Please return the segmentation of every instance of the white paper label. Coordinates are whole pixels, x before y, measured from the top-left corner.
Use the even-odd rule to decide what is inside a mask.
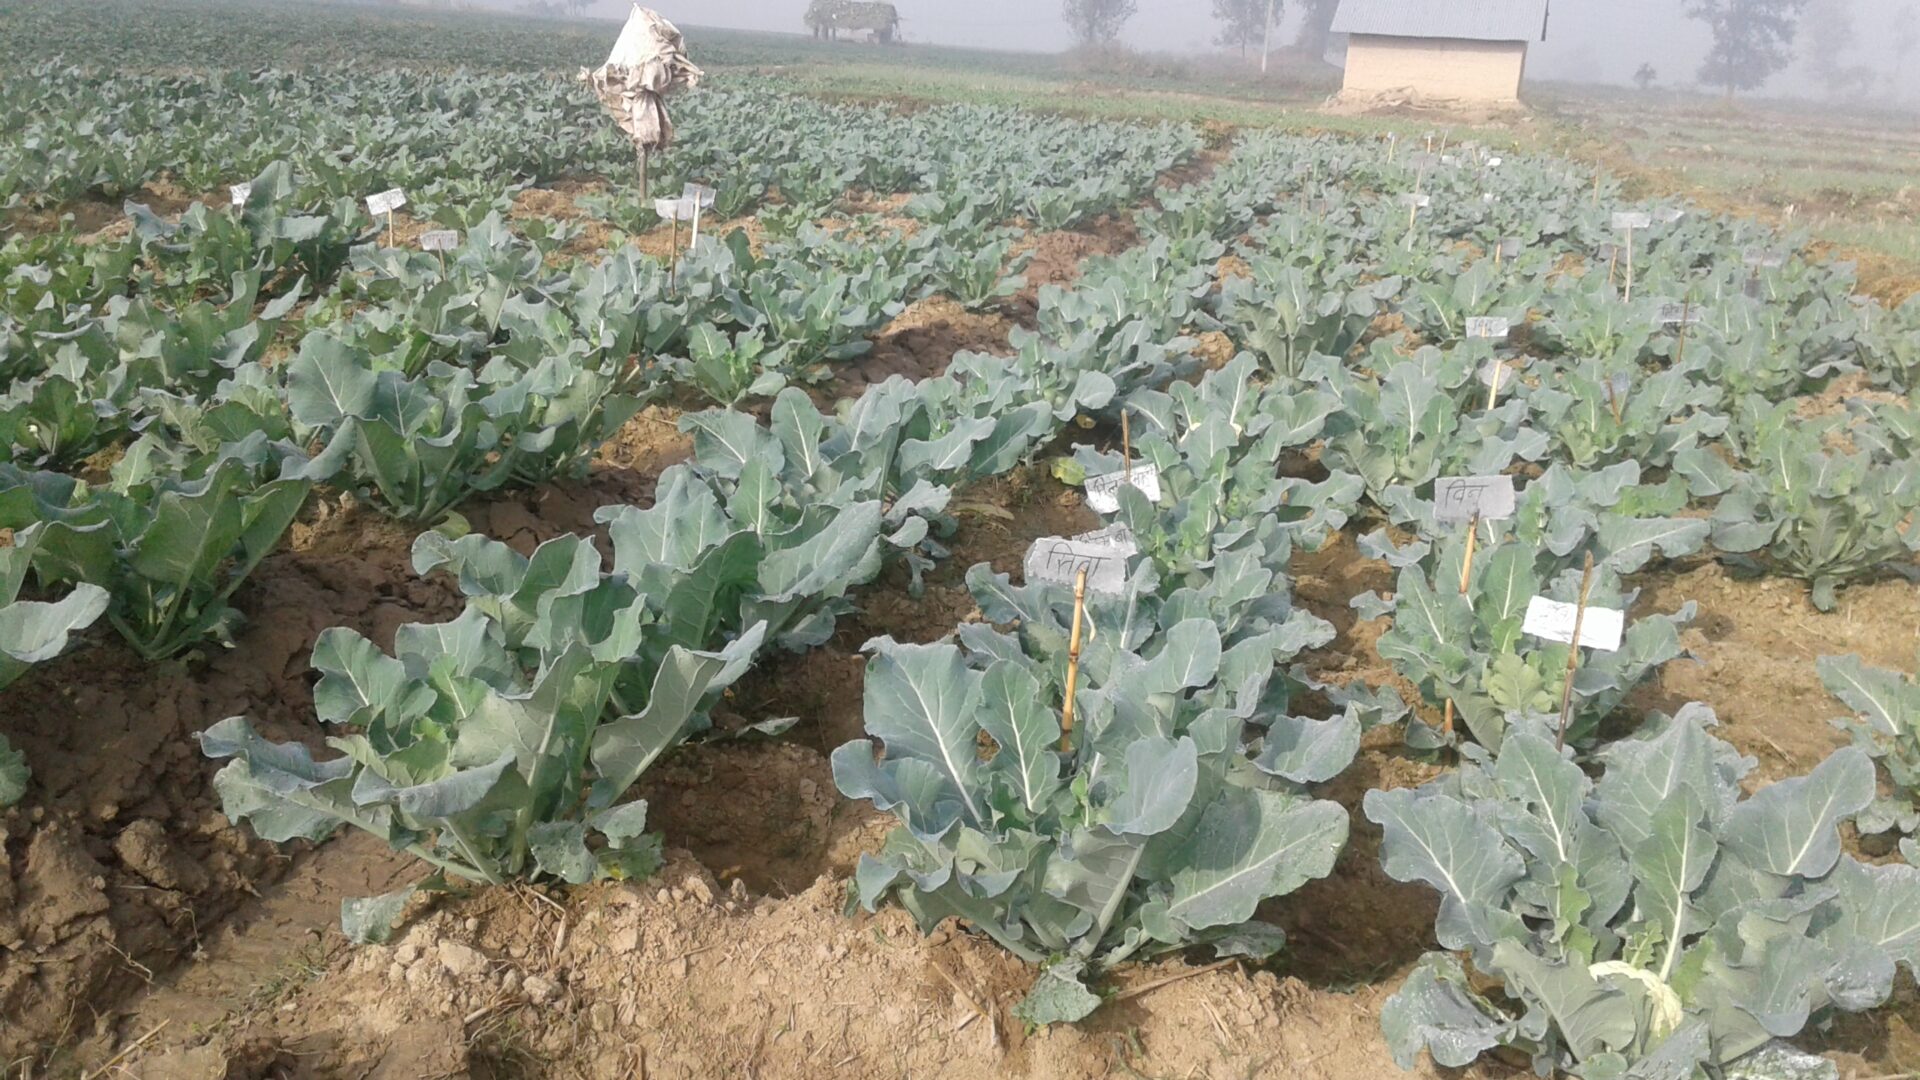
[[[1612,228],[1617,231],[1638,230],[1650,228],[1652,224],[1652,217],[1649,213],[1639,212],[1617,212],[1612,215]]]
[[[1577,605],[1535,596],[1530,601],[1523,624],[1523,632],[1543,639],[1560,643],[1572,643],[1576,618],[1580,621],[1580,636],[1579,645],[1609,652],[1617,651],[1622,641],[1625,620],[1624,611],[1592,606],[1587,607],[1582,618],[1578,616]]]
[[[407,198],[403,190],[396,188],[367,197],[366,203],[369,213],[374,216],[387,215],[407,205]]]
[[[1484,339],[1505,340],[1511,332],[1510,320],[1505,317],[1470,317],[1465,320],[1466,337],[1470,339]]]
[[[1434,483],[1434,519],[1441,522],[1469,521],[1476,517],[1486,520],[1510,519],[1515,513],[1517,501],[1512,475],[1495,475],[1439,478]]]
[[[1611,262],[1617,258],[1621,250],[1620,244],[1606,243],[1599,246],[1596,252],[1597,260]]]
[[[1685,210],[1669,207],[1656,211],[1654,215],[1660,222],[1668,224],[1678,223],[1685,215]]]
[[[1498,169],[1503,163],[1503,158],[1498,156],[1494,156],[1487,159],[1486,166],[1490,169]]]
[[[1104,528],[1077,535],[1071,538],[1075,542],[1110,547],[1128,557],[1138,553],[1137,543],[1130,529],[1124,524],[1117,523]]]
[[[715,188],[702,184],[690,182],[684,185],[681,199],[689,200],[701,209],[708,209],[713,206],[717,193]]]
[[[421,250],[430,252],[454,250],[458,246],[459,240],[458,232],[451,230],[437,230],[422,233],[418,240]]]
[[[1661,305],[1659,309],[1658,320],[1661,325],[1694,325],[1703,322],[1704,314],[1701,306],[1668,302]]]
[[[1119,509],[1118,492],[1128,481],[1129,474],[1127,469],[1100,476],[1087,478],[1085,485],[1085,496],[1088,506],[1100,513],[1115,513]],[[1143,493],[1150,502],[1158,502],[1161,496],[1157,467],[1150,465],[1136,465],[1130,470],[1131,485]]]
[[[662,221],[690,221],[694,218],[695,207],[692,201],[685,197],[676,198],[658,198],[654,200],[654,208],[657,215]]]
[[[1418,208],[1428,208],[1431,203],[1431,196],[1426,194],[1404,193],[1399,198],[1400,205]]]
[[[1058,537],[1038,539],[1028,551],[1024,564],[1025,580],[1029,585],[1042,582],[1073,586],[1082,570],[1086,570],[1088,591],[1117,595],[1124,591],[1126,582],[1126,564],[1129,552],[1106,543],[1090,543]]]
[[[1604,385],[1616,400],[1623,399],[1628,395],[1631,387],[1631,376],[1625,372],[1612,375]]]
[[[1744,253],[1743,261],[1748,268],[1778,268],[1784,266],[1785,258],[1783,253],[1761,249],[1749,249]]]
[[[1439,159],[1440,164],[1444,166],[1457,166],[1459,162],[1458,156],[1447,154],[1442,154]]]
[[[251,192],[251,185],[249,181],[230,186],[231,205],[235,207],[244,207],[250,198]]]

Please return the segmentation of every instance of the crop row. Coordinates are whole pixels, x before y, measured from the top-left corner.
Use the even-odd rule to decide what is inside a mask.
[[[343,629],[317,642],[315,704],[335,756],[265,742],[239,717],[202,735],[228,813],[276,841],[365,828],[445,874],[478,881],[642,875],[657,858],[631,785],[663,753],[706,728],[705,705],[769,650],[817,646],[890,563],[919,573],[947,556],[955,491],[1047,452],[1086,417],[1138,433],[1124,448],[1073,447],[1055,473],[1112,489],[1117,532],[1096,541],[1125,566],[1120,585],[1077,598],[1069,583],[968,572],[984,621],[932,645],[871,642],[863,740],[833,755],[841,791],[895,813],[901,826],[854,877],[859,903],[901,902],[928,928],[952,915],[1043,968],[1020,1014],[1034,1024],[1082,1018],[1100,1001],[1088,985],[1121,960],[1198,944],[1263,958],[1280,944],[1254,907],[1330,870],[1347,834],[1346,812],[1312,793],[1348,766],[1365,728],[1398,724],[1413,749],[1457,755],[1459,769],[1420,790],[1368,793],[1388,873],[1442,892],[1436,939],[1505,989],[1490,997],[1444,952],[1428,957],[1386,1011],[1395,1054],[1461,1064],[1499,1044],[1585,1077],[1681,1077],[1770,1054],[1821,1010],[1876,1006],[1920,940],[1920,874],[1843,855],[1838,825],[1864,811],[1910,826],[1911,808],[1877,806],[1870,754],[1854,748],[1742,800],[1747,762],[1711,735],[1711,711],[1694,705],[1603,740],[1631,688],[1676,656],[1691,609],[1633,620],[1617,648],[1588,654],[1524,628],[1534,598],[1625,613],[1635,572],[1709,549],[1808,579],[1823,608],[1847,580],[1912,568],[1918,424],[1897,396],[1803,419],[1806,397],[1845,375],[1910,393],[1915,318],[1854,299],[1847,269],[1797,257],[1791,242],[1673,205],[1618,206],[1611,186],[1560,163],[1249,133],[1210,179],[1157,193],[1135,250],[1089,262],[1073,288],[1045,287],[1010,356],[960,354],[941,376],[887,381],[824,411],[792,383],[848,357],[899,299],[930,290],[1002,293],[1012,205],[927,215],[914,233],[805,234],[787,249],[711,241],[671,270],[628,250],[554,269],[552,235],[527,240],[483,216],[448,260],[378,247],[373,222],[268,168],[246,208],[143,221],[123,247],[18,246],[8,294],[11,445],[49,467],[119,448],[109,483],[12,468],[0,483],[0,525],[18,528],[9,576],[72,592],[0,612],[39,631],[15,661],[41,660],[102,609],[141,650],[161,655],[230,628],[229,595],[323,482],[432,529],[415,541],[415,570],[453,575],[467,604],[456,620],[401,628],[390,653]],[[686,416],[694,458],[662,475],[652,507],[605,507],[612,565],[585,538],[560,537],[527,557],[443,521],[470,494],[575,468],[641,400],[679,379],[725,402],[772,397],[766,416],[723,408]],[[1329,688],[1337,716],[1294,716],[1292,662],[1332,630],[1290,603],[1289,560],[1364,515],[1386,526],[1361,544],[1400,571],[1394,598],[1355,598],[1364,616],[1395,618],[1378,648],[1423,700],[1369,687]],[[1915,760],[1913,685],[1840,658],[1823,668],[1898,781]],[[1436,481],[1464,476],[1526,479],[1511,511],[1458,522],[1438,510]],[[348,904],[350,934],[383,937],[410,891]],[[1222,333],[1238,355],[1199,376],[1200,333]],[[265,356],[298,317],[291,356]],[[322,298],[296,317],[306,279]]]

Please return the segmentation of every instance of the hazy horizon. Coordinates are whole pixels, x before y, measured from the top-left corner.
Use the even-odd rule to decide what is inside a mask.
[[[1651,64],[1659,74],[1658,87],[1691,89],[1712,38],[1706,26],[1683,16],[1680,0],[1554,0],[1548,40],[1535,43],[1529,59],[1530,77],[1546,80],[1628,85],[1642,64]],[[1858,68],[1863,86],[1871,81],[1873,90],[1852,100],[1893,104],[1920,96],[1920,70],[1901,62],[1897,50],[1905,31],[1894,22],[1904,11],[1906,27],[1914,27],[1914,7],[1890,0],[1812,0],[1801,19],[1794,63],[1769,81],[1762,94],[1833,100],[1807,59],[1813,39],[1853,19],[1853,44],[1835,52],[1839,66]],[[964,15],[942,0],[896,0],[907,42],[1049,53],[1072,45],[1055,0],[973,0]],[[1139,10],[1122,35],[1126,44],[1146,50],[1191,54],[1219,53],[1209,0],[1137,0]],[[700,3],[652,0],[652,5],[678,24],[731,29],[800,32],[807,0],[706,0]],[[1275,44],[1292,44],[1301,21],[1298,1],[1286,5]],[[586,10],[589,16],[617,20],[629,6],[627,0],[595,0]],[[481,0],[486,7],[509,11],[521,6],[514,0]]]

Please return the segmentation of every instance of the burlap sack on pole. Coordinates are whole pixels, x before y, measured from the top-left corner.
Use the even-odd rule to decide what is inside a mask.
[[[662,150],[672,142],[673,126],[665,106],[665,97],[678,90],[695,86],[704,73],[686,57],[684,40],[679,30],[653,10],[635,5],[606,62],[596,70],[581,69],[580,79],[587,82],[640,152]]]

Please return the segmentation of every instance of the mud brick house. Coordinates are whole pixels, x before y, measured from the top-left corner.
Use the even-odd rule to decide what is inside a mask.
[[[1549,0],[1343,0],[1332,27],[1334,33],[1349,35],[1342,98],[1365,99],[1400,96],[1415,99],[1456,101],[1478,104],[1518,104],[1530,42],[1545,39],[1549,18]]]

